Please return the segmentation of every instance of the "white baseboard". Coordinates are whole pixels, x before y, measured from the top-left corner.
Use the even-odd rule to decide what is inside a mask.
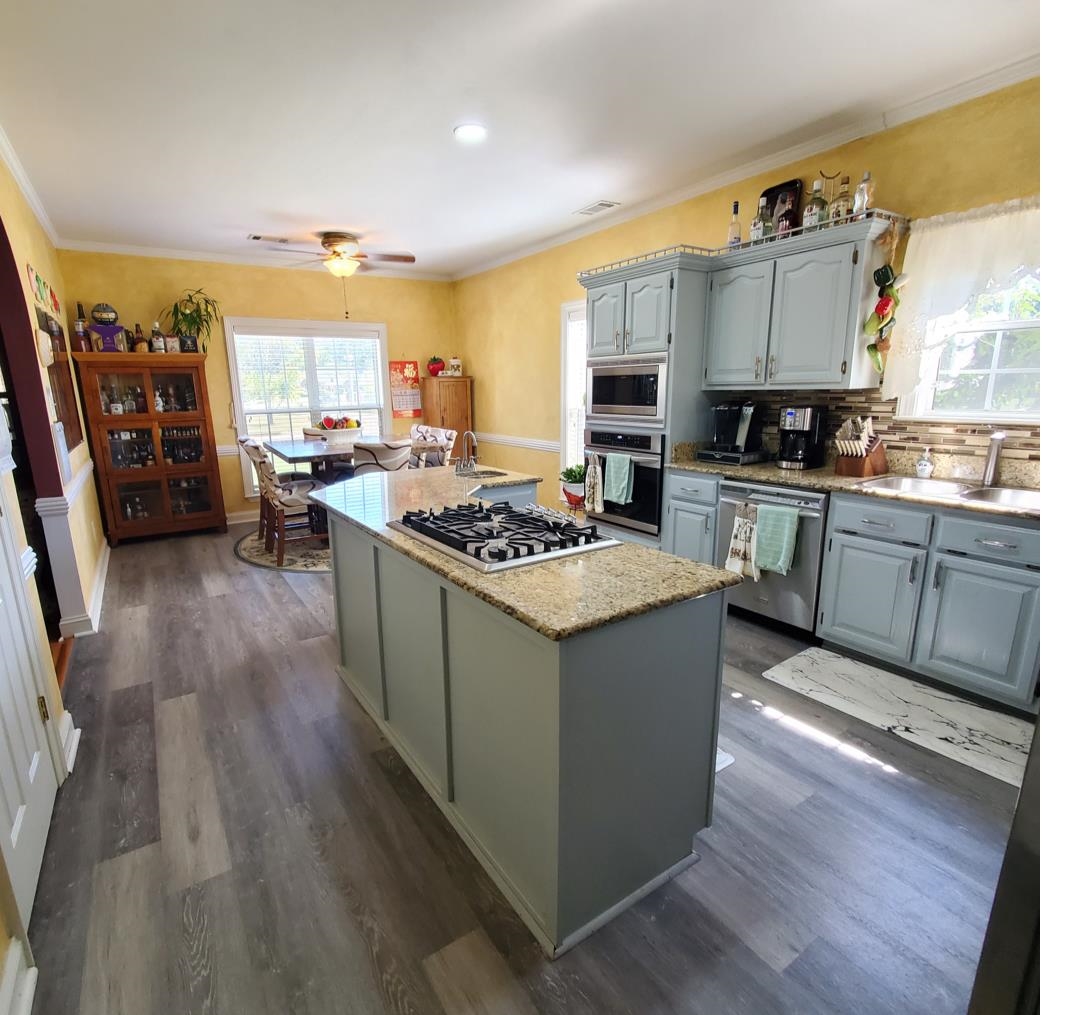
[[[93,583],[92,592],[88,606],[88,614],[92,622],[94,631],[98,631],[111,551],[111,546],[105,541],[102,553],[98,561]]]
[[[65,709],[58,723],[58,729],[63,756],[65,760],[68,774],[73,772],[75,760],[82,732],[80,728],[74,726],[74,721],[70,712]]]
[[[250,510],[227,513],[226,520],[228,524],[238,524],[255,521],[259,520],[259,511],[258,510]]]
[[[25,949],[17,938],[11,938],[0,979],[0,1015],[30,1015],[33,1003],[38,973],[37,967],[31,967],[27,965]]]

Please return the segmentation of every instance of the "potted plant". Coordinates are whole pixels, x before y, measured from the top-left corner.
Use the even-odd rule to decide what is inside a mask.
[[[584,463],[566,468],[560,474],[564,494],[567,501],[571,506],[578,507],[584,502],[585,490],[584,486],[586,467]]]
[[[218,302],[206,295],[202,289],[193,290],[189,289],[169,307],[163,308],[160,313],[161,317],[168,319],[171,332],[176,335],[194,337],[205,353],[213,324],[223,322]]]

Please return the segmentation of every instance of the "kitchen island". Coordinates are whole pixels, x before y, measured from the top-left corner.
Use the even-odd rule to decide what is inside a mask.
[[[557,956],[697,859],[691,839],[711,818],[725,614],[723,590],[740,580],[730,573],[630,543],[486,574],[387,525],[407,511],[452,506],[472,500],[526,502],[539,479],[507,471],[480,481],[458,477],[450,469],[369,474],[312,494],[329,514],[341,676],[529,927],[548,955]]]

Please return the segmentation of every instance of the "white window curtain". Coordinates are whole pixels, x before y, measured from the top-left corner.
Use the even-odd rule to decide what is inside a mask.
[[[937,326],[938,319],[957,313],[977,295],[1007,287],[1021,275],[1040,267],[1038,196],[956,213],[913,221],[903,267],[909,279],[902,293],[883,385],[885,398],[898,398],[898,416],[913,416],[921,412],[923,387],[931,383],[947,336]]]

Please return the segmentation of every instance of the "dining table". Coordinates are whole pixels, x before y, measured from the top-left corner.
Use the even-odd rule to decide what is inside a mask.
[[[328,484],[335,480],[334,462],[353,460],[353,447],[360,446],[371,451],[413,446],[410,434],[391,433],[376,435],[360,434],[342,442],[331,443],[323,439],[306,438],[302,439],[273,439],[264,441],[264,446],[268,451],[290,464],[310,464],[313,474]]]

